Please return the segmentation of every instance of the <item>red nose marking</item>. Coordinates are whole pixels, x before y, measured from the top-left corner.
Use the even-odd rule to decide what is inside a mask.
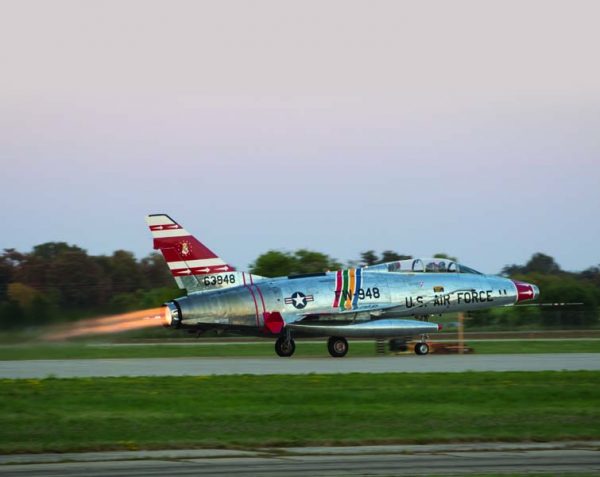
[[[527,300],[531,300],[535,298],[535,294],[534,289],[532,285],[524,282],[516,281],[518,280],[512,280],[517,289],[517,302],[525,301]]]
[[[438,327],[438,331],[441,331],[442,330],[442,326],[443,325],[439,324],[436,326]]]

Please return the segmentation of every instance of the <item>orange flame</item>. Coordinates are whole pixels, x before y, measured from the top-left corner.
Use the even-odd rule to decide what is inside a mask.
[[[79,336],[116,333],[131,330],[160,326],[166,324],[166,309],[163,307],[156,308],[109,316],[82,320],[61,328],[46,335],[44,339],[51,340],[62,340],[73,337]]]

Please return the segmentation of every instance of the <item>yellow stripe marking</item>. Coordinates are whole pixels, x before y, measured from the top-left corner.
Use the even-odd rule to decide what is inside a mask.
[[[352,307],[352,299],[354,295],[356,282],[356,269],[352,268],[353,269],[349,269],[349,278],[348,291],[348,295],[347,299],[345,303],[345,308],[347,309],[351,309]]]

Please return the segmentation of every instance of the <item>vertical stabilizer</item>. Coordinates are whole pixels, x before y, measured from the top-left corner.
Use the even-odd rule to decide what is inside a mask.
[[[198,291],[210,289],[224,288],[244,284],[258,278],[244,272],[236,272],[234,268],[219,257],[168,215],[164,214],[147,215],[146,220],[154,240],[154,249],[160,250],[165,259],[170,270],[180,288],[184,288],[190,291]]]

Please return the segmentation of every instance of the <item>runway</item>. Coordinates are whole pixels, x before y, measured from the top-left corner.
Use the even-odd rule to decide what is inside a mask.
[[[63,378],[86,377],[218,375],[249,374],[260,375],[276,374],[343,373],[436,372],[495,371],[551,371],[600,370],[600,353],[564,353],[560,354],[514,354],[492,355],[444,355],[356,358],[220,358],[167,358],[127,359],[89,359],[0,361],[0,378],[10,378],[14,379],[56,377]]]
[[[200,450],[149,451],[133,452],[112,452],[62,455],[63,462],[52,461],[60,454],[49,455],[17,456],[11,461],[11,456],[0,456],[0,474],[5,476],[57,475],[66,476],[85,475],[89,477],[109,476],[188,475],[294,476],[427,475],[438,475],[547,472],[552,474],[573,472],[584,473],[597,473],[600,469],[600,453],[597,443],[519,444],[457,444],[331,448],[260,449],[256,451]]]

